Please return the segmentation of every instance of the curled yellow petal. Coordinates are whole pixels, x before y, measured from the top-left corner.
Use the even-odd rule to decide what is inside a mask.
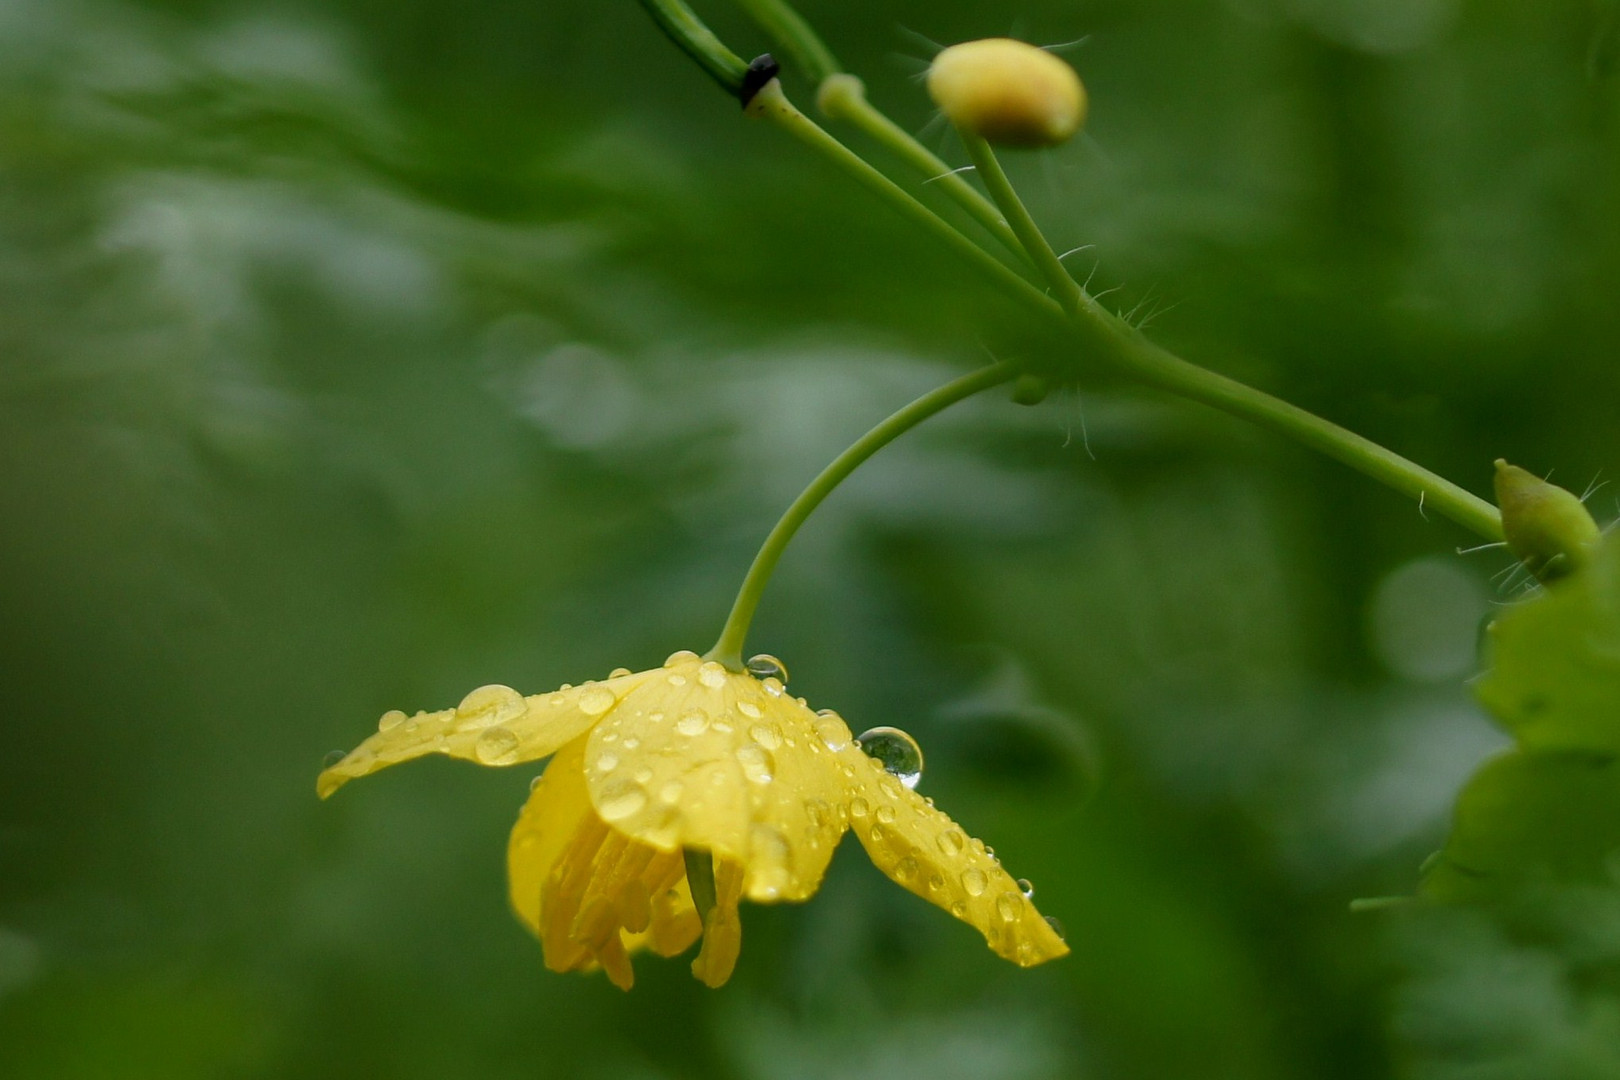
[[[378,731],[318,776],[317,791],[325,799],[349,780],[434,752],[492,766],[505,766],[545,758],[613,711],[630,691],[656,673],[651,671],[622,676],[527,698],[507,686],[491,685],[474,690],[454,709],[408,716],[398,711],[387,713],[379,722]]]
[[[590,731],[585,758],[586,779],[597,813],[615,829],[660,850],[703,849],[743,866],[743,892],[754,901],[801,900],[815,892],[846,825],[842,784],[830,747],[817,730],[818,717],[773,681],[762,681],[685,653],[628,691],[619,706]]]
[[[742,867],[734,861],[715,859],[716,904],[706,920],[703,931],[703,944],[698,956],[692,962],[691,969],[694,975],[711,988],[717,988],[729,980],[740,952],[741,930],[738,906],[746,876]]]
[[[979,840],[970,838],[959,825],[854,748],[842,753],[857,773],[851,784],[850,825],[876,866],[896,883],[980,930],[995,953],[1026,967],[1068,954],[1068,946]]]

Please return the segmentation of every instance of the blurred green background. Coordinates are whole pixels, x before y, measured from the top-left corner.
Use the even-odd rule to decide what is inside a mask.
[[[1031,410],[994,395],[964,405],[884,453],[827,503],[787,555],[750,642],[787,660],[796,691],[864,726],[903,725],[929,755],[922,789],[987,841],[1067,929],[1073,956],[1027,973],[996,959],[973,932],[888,883],[849,841],[811,904],[744,910],[744,956],[730,986],[706,991],[679,961],[639,960],[635,991],[548,971],[504,899],[505,836],[536,766],[494,772],[436,760],[385,773],[318,804],[313,781],[326,751],[358,743],[385,709],[444,708],[487,681],[538,691],[709,645],[756,544],[797,489],[850,438],[913,395],[985,359],[1055,348],[933,245],[781,134],[745,120],[628,0],[0,1],[0,1076],[23,1078],[401,1077],[1032,1078],[1552,1078],[1620,1076],[1620,890],[1590,890],[1529,920],[1463,909],[1350,914],[1352,898],[1411,892],[1464,776],[1505,740],[1468,696],[1481,620],[1514,595],[1507,558],[1360,477],[1239,422],[1096,378]],[[803,9],[881,105],[959,164],[917,81],[932,41],[1010,33],[1067,49],[1094,101],[1084,138],[1008,165],[1059,250],[1096,244],[1070,261],[1171,348],[1318,410],[1483,493],[1499,455],[1581,491],[1620,462],[1620,9],[1613,0],[1028,0],[804,0]],[[733,10],[701,9],[744,56],[769,47]],[[1612,487],[1591,501],[1600,522],[1617,516]]]

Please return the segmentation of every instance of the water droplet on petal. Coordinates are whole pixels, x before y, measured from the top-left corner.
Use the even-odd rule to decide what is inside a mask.
[[[738,702],[737,708],[738,712],[750,719],[760,719],[763,715],[763,711],[757,704],[748,701]]]
[[[604,753],[598,759],[596,763],[597,770],[603,773],[611,772],[618,767],[619,759],[617,755],[610,753]]]
[[[952,829],[940,834],[937,840],[937,844],[941,852],[948,857],[955,857],[962,854],[965,844],[965,839],[962,831]]]
[[[382,715],[378,722],[378,732],[388,732],[402,725],[407,719],[406,713],[399,710],[390,710]]]
[[[849,812],[852,817],[859,818],[865,818],[870,811],[869,803],[863,797],[857,797],[851,801],[849,808]]]
[[[646,795],[641,786],[626,782],[611,786],[605,789],[597,807],[598,812],[605,822],[620,821],[633,815],[642,809],[646,803]]]
[[[642,766],[636,769],[633,773],[633,777],[637,782],[646,783],[652,779],[654,772],[650,767]]]
[[[663,666],[670,667],[687,664],[699,659],[698,654],[689,650],[679,650],[670,654],[666,659]]]
[[[688,681],[684,675],[676,674],[671,673],[667,678],[668,685],[678,687],[685,686]]]
[[[908,789],[915,789],[923,770],[923,755],[916,741],[907,733],[897,728],[884,726],[870,729],[859,736],[857,742],[862,751],[870,757]]]
[[[628,736],[623,741],[623,746],[626,751],[632,751],[640,746],[640,738],[633,736]]]
[[[726,679],[726,670],[720,663],[709,661],[702,664],[699,670],[699,682],[707,688],[718,688],[724,686]]]
[[[997,898],[996,905],[998,914],[1003,921],[1010,922],[1016,921],[1021,914],[1024,897],[1017,891],[1006,891]]]
[[[593,685],[583,691],[577,702],[579,710],[587,716],[601,716],[614,706],[618,700],[613,691],[601,685]]]
[[[762,682],[762,687],[766,693],[773,697],[781,697],[785,691],[784,685],[778,678],[772,677],[766,677]]]
[[[504,685],[492,684],[475,689],[466,696],[456,708],[457,729],[464,731],[490,727],[507,722],[523,714],[527,708],[524,698],[515,690]]]
[[[539,787],[543,779],[543,774],[537,775],[531,779],[529,787],[531,793]]]
[[[340,750],[334,750],[329,752],[324,756],[322,764],[323,769],[329,769],[341,762],[346,758],[347,752]]]
[[[916,875],[920,865],[913,856],[906,856],[896,865],[894,873],[896,879],[903,883],[910,882]]]
[[[885,824],[892,824],[896,818],[896,811],[892,806],[884,805],[877,810],[876,816],[878,821]]]
[[[1062,923],[1054,917],[1050,916],[1045,916],[1044,920],[1060,940],[1066,940],[1066,932]]]
[[[937,892],[942,890],[945,885],[945,878],[941,875],[935,872],[930,878],[928,884],[930,891]]]
[[[828,748],[834,751],[840,751],[850,744],[850,730],[841,717],[831,709],[818,711],[814,724],[816,731]]]
[[[754,783],[770,783],[773,779],[775,764],[774,756],[762,746],[756,743],[750,743],[738,749],[735,755],[747,778]]]
[[[828,803],[820,799],[808,799],[803,804],[807,819],[814,828],[820,829],[826,827],[831,817],[832,811]]]
[[[954,901],[950,908],[950,913],[954,916],[960,919],[966,917],[967,909],[965,903],[958,901]]]
[[[672,780],[665,783],[660,789],[658,795],[660,801],[670,804],[677,802],[680,798],[684,789],[683,784],[677,780]]]
[[[612,679],[620,678],[631,674],[632,672],[627,667],[617,667],[611,670],[608,677]]]
[[[706,711],[695,707],[684,712],[676,722],[676,729],[678,733],[687,736],[694,736],[702,734],[709,727],[710,719]]]
[[[749,737],[767,750],[774,750],[780,747],[781,743],[780,733],[774,726],[767,724],[753,724],[748,730]]]
[[[758,654],[748,659],[745,666],[748,673],[757,679],[763,680],[769,678],[773,678],[785,685],[788,681],[788,674],[785,665],[777,658],[768,654]]]
[[[518,736],[506,728],[500,727],[491,727],[480,735],[474,745],[474,752],[478,761],[487,765],[509,764],[515,760],[519,742]]]
[[[1032,883],[1027,879],[1017,879],[1016,884],[1023,897],[1027,899],[1032,899],[1035,893],[1035,889]]]
[[[961,877],[962,886],[969,895],[976,897],[982,895],[987,888],[988,880],[985,874],[977,868],[970,868],[962,872]]]

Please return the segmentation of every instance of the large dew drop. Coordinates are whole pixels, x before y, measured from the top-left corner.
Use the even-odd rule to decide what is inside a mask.
[[[598,684],[586,688],[579,697],[577,704],[580,711],[588,716],[601,716],[616,704],[617,698],[612,690]]]
[[[886,772],[898,779],[907,789],[914,789],[919,781],[924,767],[922,751],[916,741],[907,733],[897,728],[884,726],[870,729],[859,736],[857,742],[863,752],[880,764]]]
[[[502,724],[521,716],[527,709],[526,700],[515,690],[505,685],[494,684],[477,688],[467,695],[456,708],[456,727],[463,731],[476,730]]]
[[[777,658],[768,654],[757,654],[747,660],[745,667],[746,671],[755,678],[762,680],[773,678],[785,685],[788,681],[788,674],[785,665]]]

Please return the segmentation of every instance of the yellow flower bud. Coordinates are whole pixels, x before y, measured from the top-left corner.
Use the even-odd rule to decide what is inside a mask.
[[[940,51],[928,71],[927,84],[931,98],[955,125],[994,144],[1012,147],[1037,148],[1058,145],[1078,131],[1086,115],[1086,93],[1074,69],[1063,60],[1035,46],[1011,39],[995,38],[962,43]]]
[[[1518,467],[1499,459],[1495,463],[1495,489],[1503,520],[1503,528],[1509,549],[1542,581],[1554,580],[1578,569],[1587,562],[1600,537],[1600,530],[1580,499],[1566,489],[1553,485]]]

